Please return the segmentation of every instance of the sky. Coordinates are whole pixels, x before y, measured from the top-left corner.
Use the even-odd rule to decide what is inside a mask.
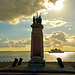
[[[32,30],[31,26],[33,23],[33,15],[36,15],[36,13],[40,14],[41,12],[42,21],[43,27],[44,25],[43,34],[44,50],[45,51],[51,50],[51,49],[55,48],[59,48],[64,51],[75,51],[75,32],[74,34],[75,30],[75,7],[74,9],[75,3],[74,5],[75,1],[75,0],[0,0],[0,51],[30,51],[31,49],[31,34]]]

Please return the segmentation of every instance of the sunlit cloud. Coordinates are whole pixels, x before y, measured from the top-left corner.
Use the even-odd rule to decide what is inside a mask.
[[[49,10],[53,10],[51,9],[55,10],[59,10],[63,8],[63,4],[64,0],[51,0],[53,1],[49,0],[45,0],[45,4],[44,2],[45,7]]]
[[[53,32],[50,34],[46,34],[46,38],[45,36],[43,40],[44,42],[44,47],[50,48],[49,47],[53,48],[57,47],[57,48],[61,47],[62,48],[66,46],[67,48],[67,46],[70,47],[75,47],[75,36],[68,36],[70,35],[66,33],[61,31],[56,31],[58,32]],[[26,38],[28,39],[23,38],[25,39],[15,40],[10,40],[7,38],[0,38],[0,47],[26,47],[27,45],[31,45],[31,38]]]
[[[0,38],[0,47],[26,47],[26,45],[30,45],[31,43],[30,44],[31,40],[30,38],[26,39],[16,40],[17,41],[13,40],[10,40],[9,42],[8,38]]]
[[[54,27],[56,27],[61,26],[66,24],[67,22],[59,20],[55,20],[57,21],[51,21],[50,24]]]
[[[9,23],[15,25],[19,23],[20,23],[20,19],[24,17],[24,18],[31,17],[32,17],[32,15],[36,13],[38,11],[39,12],[43,12],[45,14],[49,13],[47,11],[47,9],[53,9],[51,8],[56,9],[58,8],[59,9],[58,7],[62,7],[63,3],[64,0],[0,0],[0,22],[8,21]]]
[[[15,25],[19,23],[20,23],[19,18],[15,18],[15,19],[9,21],[9,23]]]
[[[21,19],[20,21],[25,22],[26,20],[25,19]]]
[[[75,36],[68,36],[70,35],[66,33],[61,31],[56,31],[58,32],[54,32],[46,37],[44,40],[44,44],[45,42],[44,46],[47,47],[55,47],[53,48],[57,47],[57,48],[61,47],[61,48],[65,46],[71,47],[75,47]]]
[[[42,23],[43,24],[45,25],[46,23],[46,27],[49,29],[50,28],[59,27],[64,25],[68,22],[60,20],[52,20],[54,21],[47,20],[43,20]],[[48,24],[47,25],[47,23],[48,23]]]
[[[52,32],[52,34],[48,35],[47,38],[54,38],[61,41],[66,41],[66,37],[69,35],[67,34],[66,33],[61,31],[56,31],[58,32]]]

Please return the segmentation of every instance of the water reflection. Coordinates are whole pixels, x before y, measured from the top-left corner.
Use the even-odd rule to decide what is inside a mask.
[[[51,53],[52,56],[56,56],[56,59],[58,57],[63,58],[67,56],[67,54],[65,53]]]
[[[8,51],[10,52],[6,52],[2,51],[4,52],[0,52],[0,62],[5,62],[9,61],[7,62],[12,61],[13,63],[14,59],[15,58],[19,58],[17,59],[22,58],[23,58],[23,62],[28,62],[31,58],[31,53],[29,52],[14,52]],[[75,52],[70,52],[58,53],[54,53],[44,52],[44,58],[46,61],[47,62],[57,62],[57,57],[59,57],[63,60],[61,61],[68,62],[75,62]]]
[[[63,60],[61,61],[68,62],[75,62],[75,52],[70,52],[58,53],[50,53],[46,52],[45,51],[44,58],[46,61],[47,62],[57,62],[57,58],[59,57]]]

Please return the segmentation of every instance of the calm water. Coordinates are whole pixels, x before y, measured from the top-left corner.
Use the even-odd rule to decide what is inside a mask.
[[[17,52],[14,51],[12,52],[0,52],[0,62],[7,62],[14,61],[15,58],[19,58],[17,59],[22,58],[23,58],[23,61],[26,62],[30,60],[30,52],[24,52],[26,51],[19,52],[15,51]],[[44,58],[46,61],[47,62],[56,62],[57,60],[56,59],[57,57],[61,57],[63,61],[68,62],[75,62],[75,52],[71,52],[57,53],[52,53],[44,52]]]

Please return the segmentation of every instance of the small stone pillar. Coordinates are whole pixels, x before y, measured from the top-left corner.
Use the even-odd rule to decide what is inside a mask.
[[[43,48],[43,31],[42,33],[43,25],[41,23],[42,20],[40,15],[38,18],[37,16],[36,20],[34,16],[33,19],[33,24],[31,25],[32,29],[31,38],[31,60],[29,62],[29,66],[45,66],[45,61],[43,59],[44,55]]]

